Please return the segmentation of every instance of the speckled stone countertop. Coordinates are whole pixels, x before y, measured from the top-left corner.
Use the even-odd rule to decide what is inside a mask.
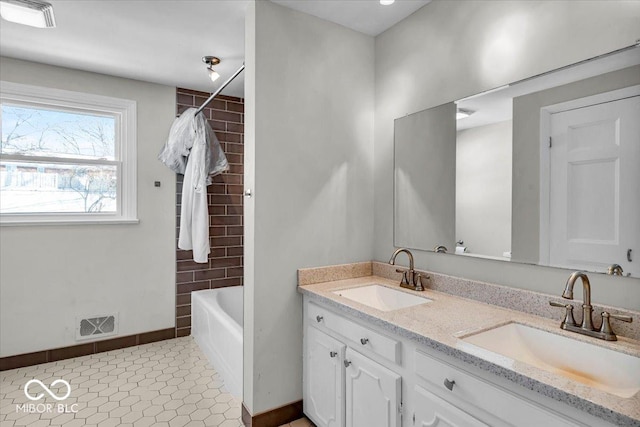
[[[503,357],[493,357],[491,353],[463,341],[459,338],[511,322],[518,323],[581,341],[588,342],[624,353],[640,357],[640,342],[620,336],[618,341],[606,342],[559,329],[559,321],[533,315],[427,289],[423,293],[399,288],[397,281],[374,275],[362,275],[369,271],[365,267],[351,268],[336,266],[346,272],[348,279],[336,280],[341,275],[333,273],[326,277],[331,281],[317,282],[324,275],[316,269],[299,270],[299,288],[301,293],[363,321],[437,350],[549,397],[620,426],[640,426],[640,392],[629,398],[622,398],[604,391],[530,365]],[[430,299],[432,302],[392,311],[384,312],[334,294],[332,291],[358,287],[373,283]]]

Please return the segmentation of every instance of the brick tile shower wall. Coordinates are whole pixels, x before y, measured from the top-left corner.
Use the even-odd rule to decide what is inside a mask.
[[[244,99],[219,95],[204,111],[205,116],[216,133],[230,165],[230,170],[213,178],[213,184],[208,187],[210,235],[211,252],[208,263],[203,264],[195,263],[191,251],[177,250],[176,299],[176,337],[190,335],[191,327],[191,291],[243,285],[243,171],[244,115]],[[188,107],[199,107],[210,94],[207,93],[177,88],[177,114],[181,114]],[[176,228],[179,226],[183,175],[178,175],[176,192],[177,212]]]

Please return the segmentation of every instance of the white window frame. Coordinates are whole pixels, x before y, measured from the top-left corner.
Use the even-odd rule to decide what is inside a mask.
[[[137,106],[136,101],[58,89],[0,81],[0,103],[20,104],[53,109],[108,115],[115,118],[115,151],[116,159],[111,163],[116,165],[118,172],[116,212],[58,213],[34,213],[0,214],[0,225],[71,224],[138,223],[137,212],[137,132],[136,128]],[[55,163],[56,158],[46,157],[0,154],[0,160],[19,160],[28,162]],[[79,163],[92,163],[89,161],[83,161]]]

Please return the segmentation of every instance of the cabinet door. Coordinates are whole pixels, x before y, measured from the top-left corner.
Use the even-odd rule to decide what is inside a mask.
[[[401,376],[360,354],[348,348],[345,355],[346,398],[346,427],[400,427],[401,423],[400,405],[401,401]]]
[[[415,398],[415,413],[414,411],[415,420],[414,425],[417,427],[487,427],[487,425],[460,409],[456,407],[420,386],[415,386],[414,390]]]
[[[304,412],[318,427],[343,427],[344,423],[343,410],[343,391],[344,385],[343,376],[344,368],[342,362],[344,358],[345,345],[313,327],[308,327],[306,337],[306,352],[304,385],[305,389]]]
[[[419,378],[426,380],[425,386],[432,390],[442,390],[445,396],[449,396],[456,401],[464,401],[467,409],[477,417],[488,420],[491,425],[527,427],[551,426],[556,427],[578,427],[575,423],[559,414],[539,406],[533,402],[447,363],[440,359],[421,351],[416,351],[416,373]],[[455,382],[455,386],[449,391],[445,390],[444,379]]]

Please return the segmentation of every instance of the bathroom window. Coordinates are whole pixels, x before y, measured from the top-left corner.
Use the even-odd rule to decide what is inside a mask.
[[[0,220],[1,224],[136,222],[136,136],[135,129],[136,107],[135,101],[5,82],[0,82]]]

